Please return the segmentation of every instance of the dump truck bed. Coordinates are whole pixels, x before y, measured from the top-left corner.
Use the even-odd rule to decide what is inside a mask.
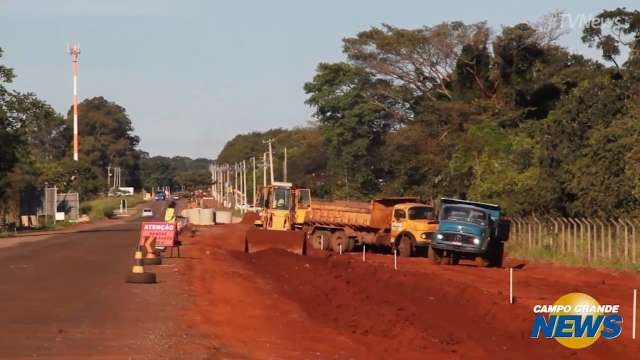
[[[358,228],[384,229],[390,226],[391,213],[396,204],[408,202],[415,202],[417,199],[413,197],[396,197],[394,198],[387,198],[377,199],[370,202],[365,202],[338,200],[331,201],[314,199],[311,203],[311,206],[305,217],[305,223],[310,224],[317,224],[333,226],[348,226]]]

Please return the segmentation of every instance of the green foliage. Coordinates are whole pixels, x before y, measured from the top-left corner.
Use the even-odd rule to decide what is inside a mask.
[[[372,195],[380,191],[379,182],[381,149],[383,138],[391,127],[391,116],[379,105],[378,99],[369,97],[366,89],[374,84],[371,74],[359,68],[343,63],[336,64],[320,64],[313,80],[305,84],[304,89],[309,96],[307,104],[314,106],[323,136],[328,155],[328,164],[327,169],[330,175],[329,185],[336,196],[345,197]]]
[[[314,188],[314,193],[322,196],[329,193],[327,182],[326,164],[327,156],[322,133],[319,128],[311,127],[288,129],[273,129],[262,132],[255,132],[238,135],[225,144],[216,161],[220,164],[232,164],[245,160],[248,171],[248,186],[251,186],[252,168],[251,157],[256,156],[256,182],[258,186],[263,184],[263,156],[268,150],[267,145],[263,142],[269,139],[273,139],[272,145],[274,154],[274,177],[277,181],[283,179],[284,148],[287,148],[288,181],[294,182],[297,186]]]
[[[583,41],[602,50],[605,59],[614,61],[622,46],[630,46],[629,59],[622,68],[612,69],[562,48],[555,42],[562,34],[562,14],[556,11],[537,22],[504,27],[491,38],[492,30],[483,23],[469,25],[453,22],[414,29],[403,29],[387,25],[372,28],[345,39],[343,49],[348,62],[319,65],[314,78],[303,87],[308,96],[307,104],[314,108],[326,160],[313,170],[326,174],[325,181],[314,185],[314,193],[321,196],[369,198],[380,195],[418,195],[429,201],[444,195],[500,203],[510,214],[546,213],[577,216],[610,216],[637,215],[640,203],[640,105],[640,56],[640,19],[638,11],[616,10],[602,12],[596,18],[609,28],[586,26]],[[226,147],[219,159],[236,161],[265,151],[261,140],[274,134],[250,134],[237,137]],[[297,148],[308,154],[315,151],[302,145]],[[305,174],[296,174],[295,182]]]
[[[211,186],[211,174],[208,169],[212,162],[211,160],[202,158],[195,159],[191,159],[187,157],[179,156],[170,158],[161,156],[150,157],[145,153],[141,153],[140,176],[143,187],[149,192],[153,187],[168,186],[177,189],[185,188],[185,190],[205,189]]]
[[[629,64],[637,64],[640,59],[640,11],[636,10],[631,11],[624,8],[618,8],[613,10],[604,10],[593,19],[583,30],[582,40],[588,45],[592,47],[594,46],[601,51],[603,59],[613,62],[617,68],[621,68],[615,58],[621,54],[620,46],[628,46],[630,51]]]
[[[128,208],[131,209],[144,201],[141,195],[137,195],[135,196],[130,196],[121,198],[117,197],[101,197],[91,200],[82,202],[80,207],[83,214],[87,214],[92,221],[95,221],[113,217],[115,210],[120,208],[120,201],[125,198]]]

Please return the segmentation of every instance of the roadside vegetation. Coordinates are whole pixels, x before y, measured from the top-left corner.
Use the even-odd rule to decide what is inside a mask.
[[[152,187],[163,186],[191,189],[209,185],[210,177],[207,169],[211,161],[207,159],[191,159],[187,157],[153,157],[138,148],[140,140],[134,133],[133,124],[124,107],[100,96],[83,100],[78,106],[83,120],[79,124],[81,152],[79,161],[72,161],[72,109],[63,115],[58,113],[48,104],[32,93],[22,93],[8,89],[16,75],[12,68],[2,63],[2,49],[0,46],[0,143],[2,147],[0,154],[0,225],[16,223],[20,213],[21,202],[25,194],[35,195],[46,186],[56,186],[59,192],[79,192],[81,201],[94,200],[107,193],[108,167],[121,167],[121,185],[133,187],[138,191],[144,188],[150,191]],[[99,199],[89,215],[105,216],[110,206],[101,204]]]
[[[547,245],[543,247],[538,247],[533,249],[529,249],[524,242],[510,241],[506,243],[505,253],[509,257],[519,259],[526,259],[538,262],[572,266],[598,268],[606,268],[618,270],[633,271],[640,271],[640,264],[634,264],[630,262],[626,262],[619,258],[610,259],[602,258],[588,260],[583,254],[578,254],[562,253],[557,246]]]
[[[512,216],[526,216],[533,213],[577,217],[613,217],[638,215],[640,208],[640,64],[640,11],[617,9],[598,14],[595,21],[584,26],[582,42],[602,52],[600,62],[569,51],[557,43],[567,28],[562,13],[553,13],[536,21],[493,29],[485,21],[471,24],[454,21],[411,29],[384,24],[347,36],[343,41],[344,62],[318,64],[314,77],[304,85],[308,103],[315,111],[315,121],[304,128],[274,130],[239,135],[227,143],[217,159],[222,163],[231,163],[262,153],[265,147],[261,140],[273,137],[276,150],[276,173],[279,178],[284,146],[288,149],[289,179],[298,185],[311,188],[315,196],[368,199],[382,195],[417,195],[426,200],[435,200],[443,196],[463,198],[500,204]]]
[[[127,200],[129,211],[133,211],[133,207],[145,201],[140,194],[134,196],[120,197],[101,197],[81,203],[81,212],[88,215],[91,221],[95,221],[114,217],[116,212],[120,207],[121,198]]]

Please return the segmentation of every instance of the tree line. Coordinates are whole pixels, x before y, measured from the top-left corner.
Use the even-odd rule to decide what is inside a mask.
[[[370,198],[375,196],[412,194],[427,199],[450,196],[502,204],[513,216],[539,213],[572,216],[617,216],[638,214],[640,196],[640,11],[621,8],[603,11],[583,28],[581,41],[601,52],[602,62],[570,52],[556,41],[564,34],[563,13],[552,13],[538,21],[493,29],[484,22],[470,24],[454,21],[407,30],[386,24],[368,29],[343,40],[344,62],[320,63],[313,78],[304,85],[308,105],[313,108],[315,121],[306,127],[240,135],[226,144],[218,159],[233,162],[264,152],[264,138],[274,137],[277,147],[287,146],[291,154],[289,179],[299,185],[311,187],[316,195],[340,198]]]
[[[80,157],[78,162],[72,160],[72,113],[70,108],[66,116],[55,111],[51,105],[29,92],[25,93],[7,89],[16,76],[12,68],[0,62],[0,165],[0,216],[17,215],[19,211],[21,194],[31,191],[38,191],[47,186],[55,186],[62,192],[79,191],[83,201],[108,193],[108,167],[120,167],[122,171],[122,186],[132,186],[138,190],[158,186],[168,186],[191,189],[210,185],[208,167],[211,161],[207,159],[192,159],[185,157],[153,157],[139,148],[140,138],[134,134],[132,122],[125,108],[114,102],[101,97],[86,99],[79,104]],[[0,61],[3,55],[0,47]]]

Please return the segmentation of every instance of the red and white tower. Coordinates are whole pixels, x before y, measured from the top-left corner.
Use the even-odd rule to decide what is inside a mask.
[[[78,58],[80,54],[80,48],[78,44],[73,45],[67,45],[67,52],[71,55],[72,61],[73,85],[73,148],[74,152],[73,155],[74,161],[78,161],[79,146],[78,131]]]

